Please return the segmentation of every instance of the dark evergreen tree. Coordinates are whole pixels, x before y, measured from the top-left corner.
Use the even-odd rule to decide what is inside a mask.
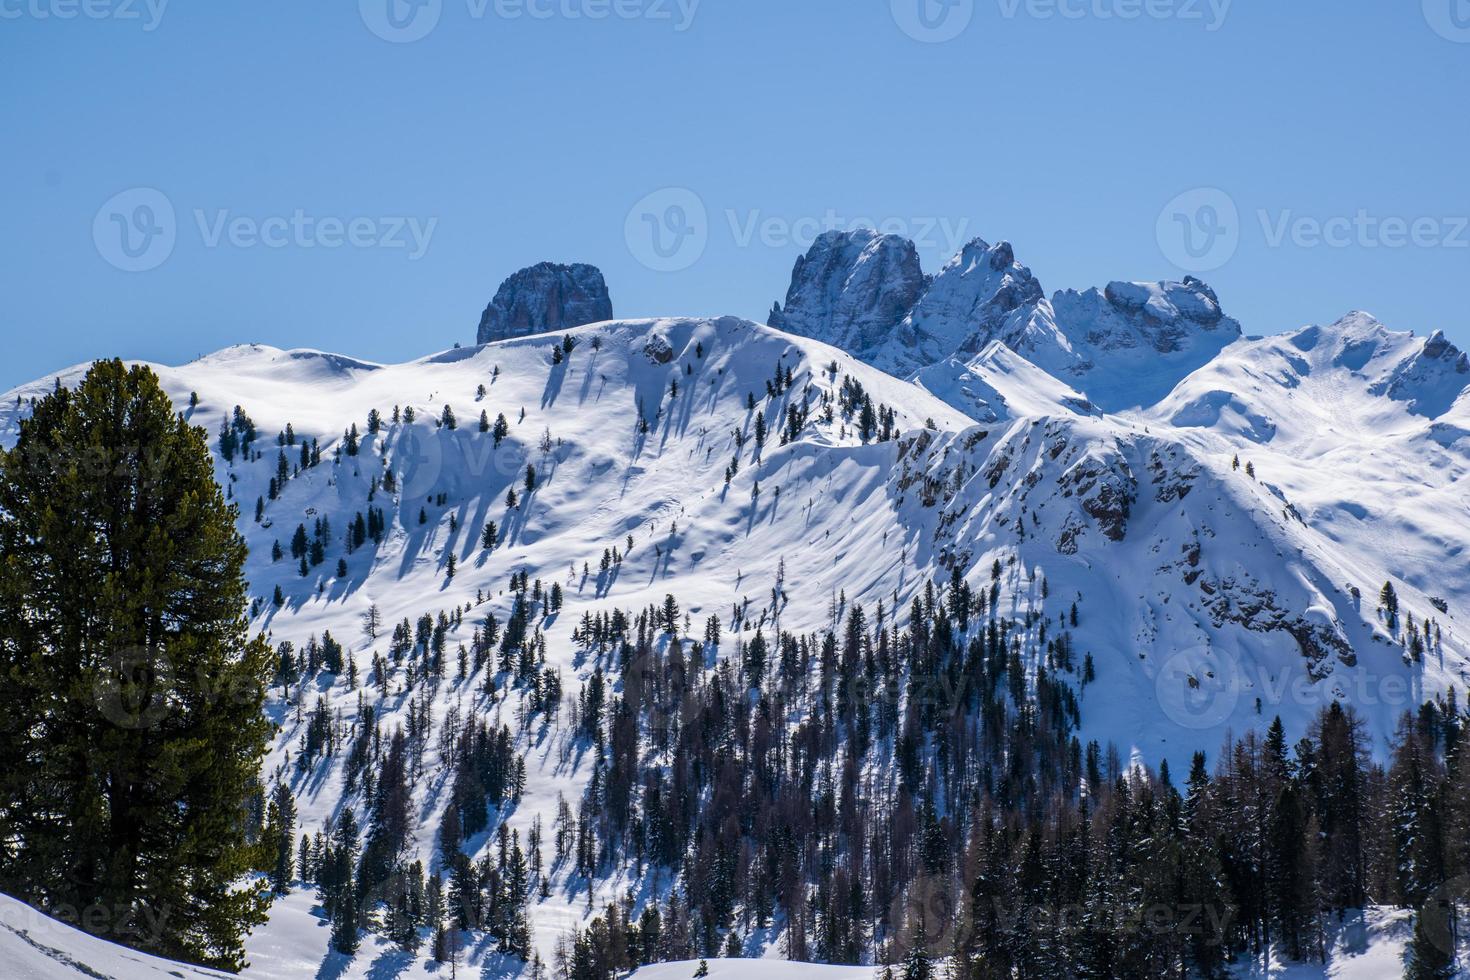
[[[265,641],[247,637],[244,544],[234,526],[238,515],[216,484],[204,434],[175,412],[150,369],[97,361],[75,390],[56,388],[21,422],[14,449],[0,453],[0,733],[0,889],[42,909],[101,907],[119,912],[105,923],[109,938],[159,954],[234,970],[243,964],[242,934],[264,917],[261,894],[235,885],[253,862],[242,817],[270,732],[262,707],[274,656]],[[144,904],[172,913],[150,925],[139,919]],[[240,412],[246,444],[254,430]]]
[[[1452,980],[1458,973],[1454,960],[1454,913],[1449,901],[1441,897],[1435,897],[1426,902],[1419,910],[1415,918],[1413,935],[1407,952],[1404,976],[1407,980]]]

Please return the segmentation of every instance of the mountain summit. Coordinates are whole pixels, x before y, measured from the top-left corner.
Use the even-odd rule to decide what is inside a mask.
[[[1154,283],[1110,282],[1104,289],[1062,290],[1049,299],[1031,270],[1017,261],[1010,243],[973,239],[932,278],[921,271],[915,244],[903,238],[862,229],[823,234],[795,265],[784,309],[778,303],[771,313],[771,326],[834,344],[888,373],[912,379],[920,370],[952,360],[961,370],[997,340],[1109,410],[1148,406],[1163,397],[1183,378],[1241,335],[1240,324],[1223,313],[1216,293],[1196,277]]]
[[[580,263],[568,265],[543,262],[516,272],[502,283],[480,319],[476,341],[481,344],[541,333],[559,331],[591,323],[613,319],[612,305],[603,275],[595,266]]]
[[[1246,338],[1202,281],[1126,283],[1048,296],[1006,243],[972,242],[931,278],[905,239],[857,232],[824,236],[800,263],[776,330],[731,317],[569,323],[611,312],[596,269],[539,265],[502,286],[480,336],[518,336],[394,365],[251,344],[155,371],[168,396],[207,434],[248,550],[252,630],[269,635],[280,663],[265,709],[279,727],[263,771],[290,791],[301,836],[336,842],[349,807],[385,842],[385,799],[409,813],[392,840],[409,897],[426,873],[469,895],[504,843],[506,878],[492,895],[515,913],[459,952],[480,973],[501,971],[505,956],[552,961],[600,906],[621,902],[631,882],[662,876],[675,900],[648,923],[722,922],[711,895],[772,902],[771,926],[741,936],[746,954],[827,955],[790,946],[792,912],[767,894],[790,859],[795,882],[828,881],[815,840],[840,837],[845,806],[887,839],[889,814],[943,841],[937,799],[994,786],[1027,801],[1147,779],[1147,766],[1187,772],[1195,756],[1279,719],[1281,746],[1296,744],[1334,702],[1351,709],[1363,754],[1385,761],[1404,713],[1464,702],[1470,646],[1460,627],[1470,596],[1464,472],[1470,469],[1470,359],[1443,336],[1393,332],[1365,313],[1271,337]],[[300,963],[328,963],[345,980],[402,961],[405,977],[443,976],[395,925],[366,931],[355,959],[331,951],[320,910],[335,880],[307,853],[305,879],[278,898],[246,949],[260,976],[301,976]],[[36,403],[85,375],[83,364],[0,397],[0,445],[12,446]],[[994,777],[990,758],[1024,762],[1020,776]],[[856,356],[800,332],[851,343]]]

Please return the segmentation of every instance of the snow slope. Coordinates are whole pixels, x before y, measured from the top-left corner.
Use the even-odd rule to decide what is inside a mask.
[[[0,895],[0,973],[10,980],[144,980],[155,978],[178,978],[182,980],[222,980],[233,975],[178,963],[136,952],[80,931],[72,926],[51,918],[8,896]]]
[[[1230,975],[1241,980],[1384,980],[1402,975],[1404,955],[1412,932],[1411,916],[1400,910],[1373,909],[1350,915],[1340,924],[1333,922],[1328,925],[1327,963],[1286,963],[1273,954],[1234,966]],[[708,980],[877,980],[882,968],[814,965],[744,959],[707,959]],[[698,960],[651,965],[634,972],[629,980],[691,980],[698,968]],[[944,964],[938,964],[939,975],[943,975]],[[896,967],[895,976],[902,976],[902,970]]]
[[[1465,471],[1470,409],[1457,352],[1355,319],[1282,338],[1232,343],[1201,367],[1169,362],[1184,380],[1149,410],[1105,411],[1087,391],[995,341],[967,362],[946,360],[903,382],[825,344],[732,318],[606,322],[571,330],[577,349],[559,364],[552,355],[559,336],[527,337],[386,366],[320,352],[237,346],[180,367],[153,366],[177,404],[213,435],[238,404],[255,420],[260,458],[217,463],[217,474],[240,506],[259,630],[298,646],[330,629],[363,675],[387,641],[365,636],[361,616],[376,605],[386,626],[458,609],[465,620],[449,637],[450,659],[488,612],[505,621],[513,571],[562,587],[566,608],[543,621],[547,660],[572,698],[590,669],[570,635],[584,613],[639,608],[674,594],[694,624],[748,603],[750,624],[799,632],[829,628],[836,598],[897,608],[955,567],[975,588],[988,587],[998,560],[1002,608],[1030,622],[1031,640],[1076,602],[1079,646],[1096,661],[1096,680],[1082,690],[1082,738],[1114,742],[1125,755],[1181,769],[1196,748],[1214,754],[1224,736],[1283,717],[1292,740],[1331,698],[1352,700],[1381,740],[1403,710],[1467,682],[1467,645],[1456,624],[1470,600],[1470,573],[1456,559],[1470,543]],[[273,694],[268,710],[281,727],[265,769],[291,782],[305,830],[315,832],[348,801],[341,755],[306,777],[289,765],[318,695],[349,726],[370,706],[390,733],[422,704],[439,733],[474,713],[512,725],[529,772],[526,795],[504,820],[524,837],[536,818],[549,827],[561,795],[575,803],[591,773],[565,728],[518,725],[519,693],[488,708],[481,675],[457,680],[452,666],[444,684],[405,695],[322,675],[296,705]],[[257,976],[365,976],[427,969],[370,937],[352,960],[326,953],[327,929],[306,893],[283,899],[247,948]],[[616,875],[593,894],[556,868],[548,898],[533,906],[536,949],[548,960],[570,927],[628,889],[660,886]],[[432,869],[447,780],[439,738],[431,737],[415,792],[419,855]],[[863,443],[854,421],[820,408],[850,378],[897,417],[897,439]],[[254,509],[276,470],[276,433],[290,424],[297,437],[319,439],[323,463],[292,478],[256,523]],[[1414,620],[1435,619],[1439,637],[1415,662],[1375,608],[1379,585],[1391,577]],[[270,549],[321,517],[334,529],[328,560],[303,578],[293,560],[272,561]],[[350,519],[372,505],[386,509],[386,536],[349,555],[339,543]],[[11,442],[25,399],[51,390],[51,376],[9,393],[0,409],[0,441]],[[1208,317],[1163,287],[1121,297]],[[366,416],[412,406],[417,417],[367,435]],[[779,438],[788,409],[807,405],[810,416],[794,442]],[[469,949],[461,966],[495,973],[496,953]],[[480,527],[495,520],[504,542],[491,553],[480,548]],[[505,415],[510,433],[499,446],[477,424]],[[754,463],[755,402],[772,431]],[[360,454],[336,456],[352,424],[362,433]],[[390,467],[400,478],[397,496],[372,486]],[[539,486],[512,509],[528,464]],[[625,560],[602,570],[603,551],[617,547]],[[459,427],[434,425],[449,404]],[[779,367],[793,385],[767,390]],[[788,598],[776,608],[769,597],[778,583]],[[494,837],[468,842],[477,857]]]
[[[144,980],[157,977],[178,980],[221,980],[232,975],[148,956],[99,939],[42,914],[9,897],[0,895],[0,968],[10,980]],[[1411,926],[1406,912],[1372,910],[1332,931],[1328,964],[1283,964],[1275,958],[1240,965],[1233,974],[1245,978],[1372,980],[1399,975]],[[252,965],[241,976],[263,979],[353,975],[353,963],[327,949],[328,926],[312,914],[299,893],[276,903],[270,925],[251,938],[249,948]],[[872,966],[829,966],[760,959],[708,959],[708,980],[874,980],[879,971]],[[370,933],[356,959],[366,965],[368,975],[409,979],[445,976],[447,967],[412,958]],[[656,964],[636,971],[630,980],[690,980],[698,969],[697,960]]]

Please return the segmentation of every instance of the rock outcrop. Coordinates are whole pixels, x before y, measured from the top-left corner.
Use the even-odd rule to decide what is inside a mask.
[[[902,237],[860,229],[848,232],[830,231],[819,236],[805,255],[797,259],[783,309],[778,303],[770,315],[770,326],[837,346],[870,363],[878,363],[897,326],[912,310],[930,283],[922,271],[914,243]]]
[[[477,335],[480,344],[541,333],[557,331],[613,318],[613,309],[606,284],[599,268],[585,264],[562,265],[544,262],[517,272],[502,283],[481,318]]]
[[[778,303],[770,317],[771,326],[831,343],[892,374],[912,379],[927,367],[952,360],[966,366],[997,341],[1083,393],[1105,411],[1152,404],[1166,395],[1180,379],[1241,336],[1240,324],[1224,314],[1213,290],[1197,278],[1150,283],[1112,282],[1102,289],[1060,291],[1048,299],[1032,270],[1017,262],[1011,244],[973,239],[933,277],[923,275],[914,243],[900,237],[861,230],[823,234],[796,263],[784,310]]]

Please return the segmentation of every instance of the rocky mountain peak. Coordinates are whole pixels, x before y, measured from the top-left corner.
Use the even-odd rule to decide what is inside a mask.
[[[1217,333],[1227,343],[1242,334],[1238,322],[1224,315],[1217,296],[1207,284],[1191,276],[1181,281],[1140,282],[1111,282],[1102,290],[1092,289],[1080,293],[1070,290],[1057,293],[1052,301],[1064,331],[1082,333],[1090,344],[1105,347],[1128,347],[1147,346],[1162,354],[1176,353],[1194,344],[1201,333]]]
[[[1011,243],[1002,241],[992,246],[979,237],[966,244],[939,272],[906,319],[901,339],[904,352],[913,359],[911,364],[898,359],[893,366],[911,371],[957,353],[974,355],[996,340],[1014,343],[1014,329],[1024,317],[1012,318],[1014,313],[1044,300],[1043,287],[1028,268],[1016,262]]]
[[[892,374],[907,377],[953,357],[966,362],[997,340],[1073,385],[1097,388],[1105,404],[1119,407],[1140,395],[1136,372],[1146,369],[1154,381],[1142,395],[1157,400],[1174,382],[1242,335],[1239,323],[1225,315],[1214,291],[1197,278],[1149,283],[1115,281],[1100,289],[1058,291],[1049,302],[1032,270],[1017,261],[1011,243],[972,239],[931,278],[923,274],[913,242],[868,231],[824,234],[796,264],[784,311],[777,304],[770,325],[831,343]]]
[[[481,344],[540,333],[558,331],[613,318],[613,311],[606,283],[599,269],[586,263],[566,265],[543,262],[516,272],[503,282],[483,314],[478,327],[477,342]]]
[[[819,235],[805,255],[797,257],[783,310],[778,303],[771,313],[770,326],[829,343],[869,360],[889,338],[928,286],[914,243],[897,235],[883,235],[868,228],[848,231],[832,231]]]
[[[771,313],[771,326],[834,344],[885,370],[905,376],[957,353],[974,354],[1002,334],[1002,324],[1017,310],[1045,298],[1040,284],[1027,268],[1016,263],[1012,246],[1007,241],[992,245],[977,237],[968,243],[934,277],[924,275],[914,243],[904,238],[861,229],[823,234],[796,263],[784,311],[778,303]]]

